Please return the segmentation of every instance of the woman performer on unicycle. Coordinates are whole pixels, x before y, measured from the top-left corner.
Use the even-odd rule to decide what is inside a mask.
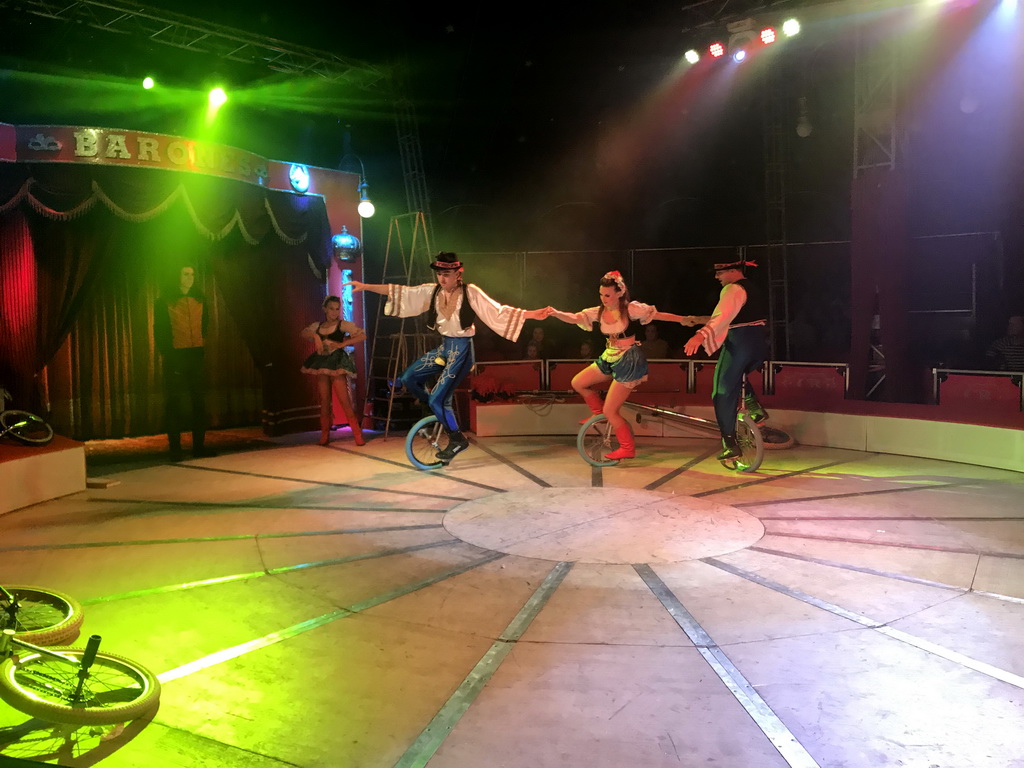
[[[590,331],[596,322],[607,338],[606,348],[597,360],[574,377],[571,383],[574,390],[580,394],[594,415],[603,414],[614,429],[620,447],[606,455],[607,460],[616,460],[635,457],[635,445],[633,435],[627,422],[620,414],[620,408],[633,390],[647,379],[648,364],[637,337],[642,326],[654,320],[668,320],[687,325],[691,322],[682,316],[658,311],[656,307],[631,300],[622,276],[618,271],[610,271],[601,278],[599,292],[601,306],[588,308],[576,313],[552,310],[552,316]],[[603,402],[597,390],[604,387],[610,381],[606,397]]]

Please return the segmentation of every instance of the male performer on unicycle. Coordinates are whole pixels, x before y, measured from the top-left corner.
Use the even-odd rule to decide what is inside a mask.
[[[517,341],[525,319],[540,320],[548,317],[549,309],[526,310],[500,304],[492,299],[475,284],[465,284],[462,279],[463,265],[455,253],[441,251],[430,266],[435,271],[437,282],[414,286],[391,284],[366,284],[356,281],[348,283],[354,291],[367,290],[387,297],[384,312],[388,316],[409,317],[431,310],[435,319],[434,328],[443,336],[441,345],[427,352],[404,371],[401,380],[406,389],[427,405],[444,427],[449,439],[448,445],[436,455],[446,465],[470,444],[459,428],[453,408],[454,391],[470,372],[475,362],[472,338],[475,334],[475,322],[478,318],[499,335],[513,342]],[[437,382],[428,393],[425,384],[436,376]]]
[[[714,276],[723,286],[718,303],[710,317],[694,317],[694,321],[705,324],[684,345],[686,357],[692,357],[702,346],[709,355],[721,348],[714,375],[713,403],[717,422],[722,436],[723,451],[716,458],[721,461],[739,457],[743,454],[736,438],[736,425],[740,393],[744,395],[747,412],[756,424],[767,420],[767,415],[746,379],[747,374],[757,369],[767,357],[766,326],[768,309],[764,293],[745,276],[744,267],[756,267],[756,263],[739,260],[714,264]]]

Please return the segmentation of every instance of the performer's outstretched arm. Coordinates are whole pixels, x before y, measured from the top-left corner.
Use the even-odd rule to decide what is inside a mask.
[[[525,319],[542,320],[548,316],[550,308],[546,307],[533,310],[528,310],[501,304],[493,299],[475,284],[468,284],[466,288],[466,296],[477,317],[496,333],[504,338],[513,341],[517,341]]]
[[[388,295],[390,285],[384,284],[368,284],[358,281],[353,280],[342,284],[340,288],[351,287],[353,292],[368,291],[382,295]]]
[[[651,320],[661,320],[673,322],[677,322],[683,325],[691,325],[696,324],[695,319],[691,316],[684,316],[676,314],[658,311],[653,314]]]
[[[713,314],[708,320],[686,343],[684,347],[684,353],[688,356],[693,355],[702,346],[708,354],[712,354],[720,348],[726,337],[729,326],[742,308],[746,301],[747,295],[742,286],[732,283],[723,287],[720,297]]]
[[[579,325],[581,322],[585,322],[584,316],[584,312],[572,313],[558,310],[548,306],[549,315],[569,324]]]

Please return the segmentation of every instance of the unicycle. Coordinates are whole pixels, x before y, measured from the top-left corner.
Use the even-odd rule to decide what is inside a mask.
[[[742,451],[742,455],[734,458],[720,460],[721,464],[728,469],[746,472],[754,472],[759,468],[763,460],[765,448],[761,430],[747,413],[741,412],[737,414],[736,436],[737,442]]]
[[[435,454],[447,447],[449,440],[448,436],[441,422],[433,415],[429,415],[418,421],[408,432],[405,443],[406,455],[412,465],[421,470],[429,470],[441,468],[446,465]]]
[[[605,454],[614,449],[612,442],[614,431],[604,414],[597,414],[586,421],[580,428],[577,438],[577,449],[582,458],[588,463],[596,467],[602,467],[615,466],[620,462],[616,459],[606,459]]]
[[[585,461],[595,467],[607,467],[619,464],[618,460],[608,460],[604,456],[616,446],[613,442],[614,432],[603,413],[589,418],[580,428],[577,438],[577,450]],[[724,467],[733,471],[754,472],[759,468],[764,457],[765,445],[760,428],[746,412],[740,411],[737,415],[736,437],[742,452],[741,456],[720,461]],[[719,437],[720,433],[716,422],[662,408],[627,402],[622,406],[636,412],[635,420],[638,425],[652,417],[709,436]]]

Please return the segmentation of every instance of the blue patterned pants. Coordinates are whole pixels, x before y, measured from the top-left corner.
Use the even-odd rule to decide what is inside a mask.
[[[453,407],[455,389],[470,372],[474,363],[474,349],[471,337],[444,337],[440,346],[426,353],[403,372],[401,380],[406,389],[423,402],[427,403],[431,411],[448,430],[459,430]],[[436,376],[437,380],[431,391],[427,391],[425,384]],[[435,361],[440,357],[446,361],[443,366]]]

